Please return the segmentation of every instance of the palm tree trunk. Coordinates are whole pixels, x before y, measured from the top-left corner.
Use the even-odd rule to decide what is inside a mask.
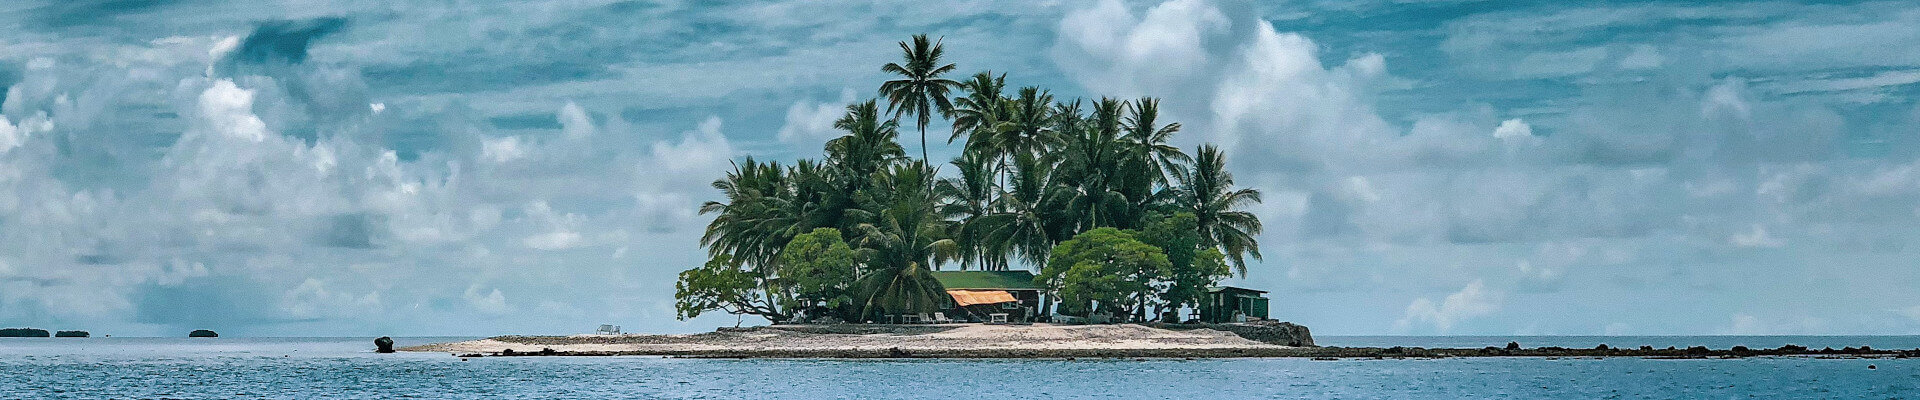
[[[930,159],[928,155],[925,126],[924,123],[919,125],[920,137],[920,142],[923,154],[923,161],[929,165],[931,165]]]

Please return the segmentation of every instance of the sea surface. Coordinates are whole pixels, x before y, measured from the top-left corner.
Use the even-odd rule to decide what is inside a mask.
[[[894,399],[991,399],[1020,398],[1119,399],[1409,398],[1420,399],[1503,398],[1708,398],[1800,398],[1879,399],[1920,398],[1920,359],[1821,359],[1794,357],[1715,360],[1484,358],[1417,360],[1202,359],[1198,360],[713,360],[640,357],[530,357],[461,359],[442,353],[374,354],[370,338],[0,338],[0,398],[274,398],[297,399],[377,398]],[[1872,346],[1876,348],[1920,348],[1920,337],[1323,337],[1321,345],[1368,346],[1480,347],[1518,341],[1527,346],[1589,347],[1601,343],[1617,346],[1771,347],[1790,343],[1816,347]],[[402,346],[468,338],[397,338]]]

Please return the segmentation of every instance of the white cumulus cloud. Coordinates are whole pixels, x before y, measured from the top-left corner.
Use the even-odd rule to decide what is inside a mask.
[[[1436,332],[1447,333],[1463,321],[1478,317],[1489,315],[1500,310],[1504,301],[1504,293],[1487,289],[1482,280],[1475,280],[1459,291],[1449,295],[1437,303],[1427,298],[1416,299],[1406,309],[1402,318],[1396,322],[1396,327],[1404,331],[1419,325],[1432,327]]]
[[[783,142],[809,142],[838,137],[841,133],[832,124],[845,113],[845,107],[855,101],[855,95],[852,89],[844,89],[838,102],[826,101],[815,102],[811,99],[802,99],[789,106],[786,112],[784,123],[776,134],[776,138]]]

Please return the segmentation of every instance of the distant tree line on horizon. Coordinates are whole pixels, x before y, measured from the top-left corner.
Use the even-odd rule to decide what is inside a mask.
[[[849,322],[876,319],[877,315],[932,312],[950,299],[929,271],[945,266],[994,271],[1021,265],[1036,267],[1036,279],[1059,303],[1058,313],[1070,315],[1104,314],[1139,318],[1198,304],[1206,288],[1235,273],[1246,276],[1246,258],[1259,259],[1260,221],[1243,207],[1262,201],[1258,190],[1236,187],[1219,148],[1201,144],[1192,155],[1169,143],[1182,126],[1160,121],[1158,98],[1056,101],[1046,89],[1029,86],[1007,93],[1004,73],[980,72],[961,82],[944,78],[956,65],[941,63],[943,47],[917,34],[900,44],[904,60],[881,67],[898,77],[879,86],[886,110],[875,99],[851,104],[833,126],[845,134],[826,143],[822,159],[801,159],[787,165],[748,157],[712,184],[725,198],[702,205],[700,213],[716,215],[701,238],[711,260],[679,274],[675,292],[677,317],[687,319],[712,311],[761,316],[775,323],[830,317]],[[953,121],[949,143],[964,141],[963,154],[947,162],[954,174],[943,178],[926,157],[926,128],[935,117]],[[912,121],[920,131],[922,158],[912,160],[898,141],[901,120]]]

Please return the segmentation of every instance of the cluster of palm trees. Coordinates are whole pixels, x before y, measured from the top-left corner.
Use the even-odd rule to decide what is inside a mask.
[[[701,240],[714,257],[726,256],[741,267],[762,273],[764,285],[775,285],[780,252],[791,238],[825,226],[847,233],[846,242],[858,251],[865,303],[914,303],[917,296],[945,296],[926,271],[951,266],[961,269],[1002,270],[1045,263],[1052,247],[1079,233],[1102,227],[1139,229],[1155,216],[1190,212],[1197,218],[1202,246],[1220,249],[1244,277],[1247,257],[1259,258],[1260,221],[1244,208],[1261,200],[1259,191],[1235,187],[1221,150],[1205,144],[1190,155],[1170,143],[1182,126],[1161,121],[1159,101],[1153,98],[1056,101],[1047,90],[1029,86],[1007,94],[1004,74],[981,72],[962,82],[942,78],[956,66],[941,63],[942,46],[920,34],[900,44],[904,62],[886,64],[882,70],[900,76],[880,86],[886,110],[875,99],[851,105],[834,126],[846,134],[827,143],[823,159],[803,159],[789,165],[746,159],[714,185],[725,199],[705,204],[700,211],[716,215]],[[962,154],[948,162],[953,173],[943,178],[926,157],[925,130],[935,117],[953,121],[949,143],[964,142]],[[897,140],[902,119],[913,121],[921,132],[922,158],[911,160]]]

